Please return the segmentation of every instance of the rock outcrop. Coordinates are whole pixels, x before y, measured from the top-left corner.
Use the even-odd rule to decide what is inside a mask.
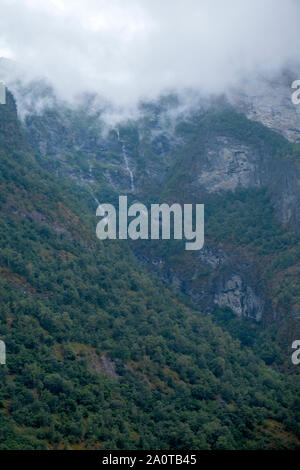
[[[286,138],[292,142],[300,142],[300,105],[293,104],[291,97],[294,90],[291,87],[294,80],[300,79],[300,69],[298,76],[294,73],[287,71],[269,79],[261,77],[245,84],[243,89],[236,90],[232,90],[228,96],[231,103],[238,111],[243,113],[249,118],[260,122],[269,128],[280,133]]]

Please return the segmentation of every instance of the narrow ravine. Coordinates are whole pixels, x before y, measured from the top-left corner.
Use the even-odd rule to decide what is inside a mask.
[[[122,155],[124,160],[125,166],[126,169],[129,174],[130,178],[131,191],[133,192],[135,191],[134,178],[132,170],[130,169],[127,155],[125,143],[123,141],[122,146]]]
[[[135,190],[134,177],[133,172],[130,167],[129,164],[126,148],[126,145],[124,141],[120,140],[119,130],[117,129],[116,128],[116,132],[118,140],[122,145],[122,155],[124,162],[127,173],[128,172],[130,179],[130,187],[132,192],[136,191]]]

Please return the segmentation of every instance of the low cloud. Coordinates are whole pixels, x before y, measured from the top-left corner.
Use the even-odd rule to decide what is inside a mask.
[[[23,66],[32,77],[46,77],[63,99],[71,99],[76,95],[86,91],[97,93],[115,105],[134,106],[138,100],[153,98],[164,92],[194,89],[204,93],[219,93],[255,75],[270,75],[285,67],[295,67],[300,41],[299,19],[300,15],[300,3],[296,0],[178,0],[49,0],[42,2],[35,0],[0,0],[0,55],[10,57]]]

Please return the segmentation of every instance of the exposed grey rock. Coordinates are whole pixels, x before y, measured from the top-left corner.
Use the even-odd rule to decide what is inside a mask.
[[[300,166],[298,162],[286,159],[282,159],[274,155],[260,153],[255,146],[246,145],[235,139],[219,135],[216,139],[212,139],[205,143],[204,151],[199,152],[199,156],[191,172],[191,179],[187,184],[186,189],[198,196],[203,198],[206,193],[219,193],[223,191],[234,191],[239,188],[267,188],[268,191],[281,223],[290,225],[295,232],[300,233]]]
[[[214,295],[214,302],[221,307],[229,307],[238,317],[242,317],[242,316],[254,318],[258,321],[260,321],[262,317],[264,302],[256,295],[251,287],[237,274],[233,274],[225,283],[222,289]]]
[[[253,318],[257,321],[261,321],[266,307],[266,303],[263,297],[263,292],[262,287],[258,288],[257,283],[258,276],[257,269],[254,265],[248,262],[238,253],[227,253],[219,248],[205,247],[194,255],[199,263],[188,274],[184,274],[169,266],[168,262],[162,258],[152,257],[143,253],[136,252],[138,259],[159,275],[162,279],[170,284],[177,289],[188,295],[201,310],[207,313],[212,313],[216,306],[230,308],[237,316]],[[201,274],[205,266],[210,268],[208,275],[203,279],[201,283],[195,286],[194,282]]]
[[[114,362],[105,354],[104,354],[100,356],[98,355],[94,352],[89,352],[89,360],[88,365],[90,369],[97,373],[109,375],[111,377],[117,380],[119,379],[119,376],[116,371],[116,366]]]
[[[237,142],[231,141],[227,137],[220,136],[216,140],[208,145],[204,157],[199,159],[198,168],[197,179],[192,182],[193,186],[198,185],[210,193],[221,191],[234,190],[239,187],[250,187],[259,186],[261,182],[258,170],[257,160],[257,156],[254,151],[250,148]]]
[[[205,247],[201,250],[200,250],[197,256],[200,262],[206,264],[214,269],[216,269],[221,266],[228,262],[228,256],[223,250],[216,248],[213,249],[209,247]]]
[[[300,69],[299,76],[293,73],[287,71],[268,79],[263,77],[257,78],[244,84],[244,89],[236,89],[231,91],[228,96],[231,103],[237,110],[245,114],[249,118],[260,122],[271,129],[279,132],[292,142],[300,142],[300,105],[293,104],[291,98],[293,90],[291,87],[292,83],[295,79],[300,79]]]

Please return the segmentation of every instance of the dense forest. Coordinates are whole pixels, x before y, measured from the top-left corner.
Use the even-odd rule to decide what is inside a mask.
[[[18,121],[13,97],[9,94],[8,105],[0,107],[0,244],[0,337],[7,347],[7,364],[0,366],[0,449],[300,449],[300,415],[299,376],[287,373],[276,364],[278,349],[273,350],[272,331],[266,332],[251,321],[236,319],[229,311],[219,311],[213,318],[204,314],[179,293],[138,262],[126,241],[101,241],[96,238],[96,205],[90,190],[48,170],[32,152],[24,130]],[[267,259],[266,276],[281,266],[288,268],[295,260],[288,255],[294,250],[299,258],[299,246],[293,235],[277,226],[266,193],[255,192],[213,201],[209,207],[208,239],[220,237],[236,242],[236,234],[246,227],[238,242]],[[286,290],[278,290],[278,303],[299,296],[299,288],[285,280]],[[97,188],[97,198],[116,197],[100,182]],[[250,224],[245,212],[240,210],[242,204],[248,208],[255,207],[257,218]],[[244,132],[243,121],[231,124]],[[268,244],[267,228],[275,235]],[[175,183],[171,179],[167,190],[172,191]],[[179,155],[178,178],[182,178]],[[294,150],[287,158],[298,158]],[[270,262],[270,251],[278,256]],[[230,205],[231,219],[225,219]],[[283,142],[278,151],[286,151]],[[176,253],[165,254],[174,257],[176,264]],[[220,212],[225,215],[220,223]]]

